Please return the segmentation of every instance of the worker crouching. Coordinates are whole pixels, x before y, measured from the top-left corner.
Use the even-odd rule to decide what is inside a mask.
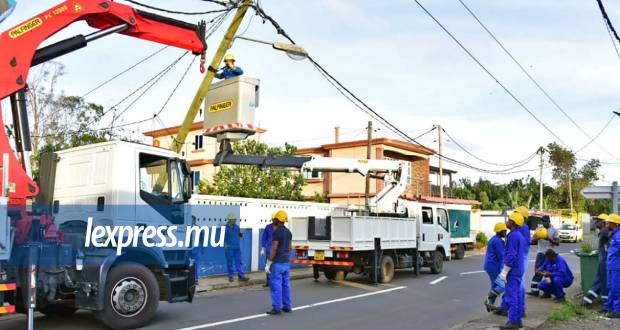
[[[269,285],[272,301],[272,309],[266,313],[274,316],[280,314],[282,311],[288,313],[292,312],[291,292],[290,283],[290,265],[289,263],[290,257],[292,233],[284,226],[288,220],[288,216],[286,212],[282,210],[277,212],[273,215],[274,221],[274,230],[272,236],[272,243],[265,269],[266,273],[269,274]]]
[[[553,294],[556,302],[561,302],[565,301],[565,296],[564,289],[569,287],[573,284],[574,277],[567,263],[563,257],[558,255],[553,249],[548,249],[545,253],[546,260],[543,263],[535,272],[542,277],[542,281],[538,285],[538,289],[544,292],[542,298],[550,298]]]

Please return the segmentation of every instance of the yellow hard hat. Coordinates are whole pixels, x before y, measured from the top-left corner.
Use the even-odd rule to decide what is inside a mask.
[[[543,228],[540,228],[535,231],[536,238],[541,239],[546,239],[548,237],[548,233],[547,229]]]
[[[620,215],[616,214],[610,214],[608,218],[604,221],[606,221],[611,223],[620,224]]]
[[[524,222],[524,218],[521,213],[520,213],[516,211],[509,216],[509,219],[513,221],[518,227],[523,226]]]
[[[237,217],[235,213],[229,213],[227,216],[227,220],[237,220]]]
[[[607,220],[609,217],[609,215],[605,213],[602,213],[598,215],[597,218],[601,220]]]
[[[224,57],[224,61],[235,61],[235,56],[232,54],[228,54]]]
[[[529,211],[526,207],[522,206],[521,206],[517,208],[516,207],[515,212],[517,212],[525,219],[527,219],[529,216]]]
[[[507,229],[507,228],[504,222],[498,222],[494,227],[494,232],[497,233],[501,232],[502,231],[506,231]]]
[[[275,219],[276,219],[281,222],[284,223],[288,221],[288,215],[285,210],[280,210],[278,211],[272,215],[272,220]]]

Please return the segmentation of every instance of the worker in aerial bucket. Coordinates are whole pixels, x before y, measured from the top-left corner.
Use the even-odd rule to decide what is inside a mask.
[[[523,252],[525,248],[526,241],[519,229],[524,225],[524,218],[519,212],[513,212],[506,221],[506,226],[510,231],[507,236],[502,272],[498,275],[498,280],[501,284],[505,284],[505,291],[503,297],[503,305],[507,307],[508,322],[504,325],[500,326],[500,329],[518,329],[523,327],[522,320],[524,309],[524,303],[525,293],[522,287],[525,254]]]
[[[242,75],[244,73],[242,69],[235,64],[236,60],[233,54],[229,54],[224,57],[224,62],[225,66],[216,72],[215,77],[219,79],[229,79],[238,76]]]
[[[485,305],[487,312],[490,312],[496,310],[495,302],[498,296],[503,292],[503,288],[499,287],[496,280],[502,269],[505,246],[504,238],[507,236],[507,228],[504,222],[500,222],[495,225],[494,230],[495,234],[488,242],[484,265],[484,269],[487,273],[491,282],[491,287],[488,296],[485,300]]]

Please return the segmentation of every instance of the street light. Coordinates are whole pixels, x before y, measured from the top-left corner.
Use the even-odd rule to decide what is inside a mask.
[[[270,42],[252,38],[241,36],[236,36],[235,39],[240,39],[254,42],[264,44],[271,45],[274,49],[285,52],[291,59],[296,60],[301,60],[305,59],[309,56],[307,52],[303,47],[293,44],[284,43],[276,42]]]

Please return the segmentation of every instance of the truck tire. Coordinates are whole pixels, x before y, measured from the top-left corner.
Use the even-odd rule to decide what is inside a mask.
[[[460,260],[464,258],[465,254],[465,244],[457,244],[455,252],[455,258],[456,260]]]
[[[386,254],[382,257],[380,265],[381,272],[380,270],[379,274],[378,279],[380,283],[390,283],[394,277],[395,267],[392,257]]]
[[[327,269],[323,271],[326,278],[332,281],[341,281],[345,280],[348,273],[347,271],[332,269]]]
[[[47,305],[45,306],[39,307],[38,310],[40,312],[48,317],[69,317],[73,315],[77,310],[78,309],[73,307],[62,305]]]
[[[156,277],[149,269],[142,265],[133,263],[123,263],[115,266],[109,271],[104,290],[104,303],[103,310],[95,312],[95,316],[108,327],[114,329],[132,329],[142,327],[149,323],[158,308],[160,292],[158,283]]]
[[[431,253],[432,261],[430,268],[432,274],[439,274],[441,273],[443,269],[443,265],[444,255],[440,250],[438,250]]]

